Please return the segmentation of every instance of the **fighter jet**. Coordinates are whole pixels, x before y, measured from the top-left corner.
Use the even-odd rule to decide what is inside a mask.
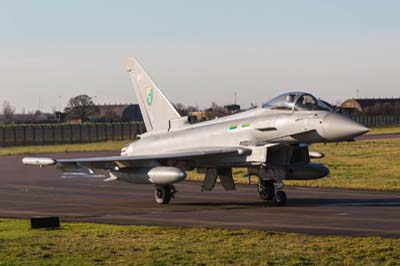
[[[188,171],[195,170],[205,176],[200,191],[212,191],[219,177],[220,182],[225,190],[235,190],[235,185],[232,173],[232,168],[246,168],[248,177],[254,176],[259,178],[257,191],[260,198],[278,205],[284,205],[288,199],[283,189],[283,180],[308,180],[326,177],[329,173],[329,169],[321,163],[311,162],[311,159],[324,157],[322,153],[309,151],[309,146],[314,143],[350,141],[356,137],[366,133],[369,129],[333,111],[326,103],[310,94],[303,92],[291,92],[278,96],[256,108],[212,120],[191,124],[187,116],[180,115],[158,86],[149,76],[135,58],[130,58],[126,67],[133,85],[147,131],[136,140],[122,148],[120,156],[67,159],[37,158],[27,157],[22,160],[25,165],[48,166],[56,165],[62,172],[69,173],[93,174],[98,170],[106,170],[109,176],[105,181],[117,180],[135,184],[153,184],[155,188],[155,201],[160,204],[168,204],[177,192],[174,185],[186,179]]]

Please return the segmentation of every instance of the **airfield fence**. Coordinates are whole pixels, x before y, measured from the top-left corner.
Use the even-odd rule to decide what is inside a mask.
[[[0,147],[15,146],[37,145],[66,144],[85,143],[109,141],[114,140],[133,140],[140,134],[145,133],[145,128],[143,122],[136,122],[134,123],[95,123],[75,125],[63,124],[26,125],[18,125],[0,126]]]
[[[370,128],[379,127],[393,127],[400,126],[400,114],[386,115],[382,115],[362,114],[357,114],[353,115],[350,115],[351,118],[356,121]]]

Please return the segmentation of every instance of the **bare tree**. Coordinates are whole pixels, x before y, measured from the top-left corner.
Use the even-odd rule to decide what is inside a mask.
[[[173,104],[178,113],[183,116],[187,115],[185,108],[186,107],[182,104],[180,103],[176,103],[174,104]]]
[[[15,109],[8,101],[4,101],[2,107],[2,112],[4,119],[5,123],[10,123],[14,120],[13,119],[15,113]]]
[[[198,106],[190,106],[192,105],[184,106],[186,105],[179,103],[178,103],[174,104],[174,106],[175,108],[181,116],[185,116],[189,115],[189,113],[193,112],[197,112],[199,110]]]
[[[98,113],[98,108],[94,103],[92,99],[92,98],[87,95],[79,95],[70,99],[66,108],[65,107],[65,112],[67,113],[70,118],[76,118],[81,119],[82,122],[88,121],[90,116],[92,116]]]

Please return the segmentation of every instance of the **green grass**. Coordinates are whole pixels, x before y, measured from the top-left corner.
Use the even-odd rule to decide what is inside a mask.
[[[371,135],[386,134],[400,134],[400,127],[384,127],[382,128],[371,128],[371,131],[367,133],[367,135]]]
[[[330,187],[358,189],[395,190],[400,190],[400,139],[388,139],[384,140],[359,141],[355,142],[325,145],[321,144],[311,146],[311,150],[321,151],[325,154],[325,158],[318,160],[313,160],[323,163],[329,167],[330,171],[329,177],[312,181],[288,181],[287,184],[292,185],[323,187]]]
[[[51,153],[70,152],[78,152],[101,151],[119,151],[123,146],[131,141],[124,140],[126,141],[117,141],[101,142],[82,144],[70,144],[54,145],[32,146],[21,146],[0,148],[0,156],[10,155],[27,154]]]
[[[274,233],[260,231],[187,228],[177,228],[146,226],[122,226],[80,223],[64,223],[61,230],[30,230],[28,220],[8,220],[2,219],[0,223],[0,265],[400,265],[400,239],[373,237],[318,236],[300,234]]]
[[[383,139],[376,140],[349,142],[334,144],[318,144],[310,146],[310,150],[319,151],[325,153],[325,158],[313,161],[323,163],[329,167],[331,173],[328,177],[316,180],[302,181],[285,181],[285,184],[291,186],[304,186],[355,189],[390,190],[400,190],[400,139]],[[234,169],[234,178],[237,183],[248,183],[248,179],[241,177],[247,173],[246,169]],[[190,180],[203,180],[203,175],[198,174],[194,171],[187,173]],[[257,182],[255,177],[253,182]]]

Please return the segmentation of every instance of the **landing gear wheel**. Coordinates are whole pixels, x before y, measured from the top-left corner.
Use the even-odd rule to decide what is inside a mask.
[[[282,206],[286,204],[287,200],[287,197],[285,192],[283,191],[277,191],[273,198],[274,203],[278,206]]]
[[[264,200],[266,201],[269,200],[273,200],[273,198],[275,194],[275,190],[274,183],[271,181],[269,181],[264,184],[264,185],[260,183],[258,189],[259,197]]]
[[[158,204],[167,204],[170,202],[172,195],[171,189],[172,191],[172,189],[170,185],[157,185],[155,188],[155,199]]]

